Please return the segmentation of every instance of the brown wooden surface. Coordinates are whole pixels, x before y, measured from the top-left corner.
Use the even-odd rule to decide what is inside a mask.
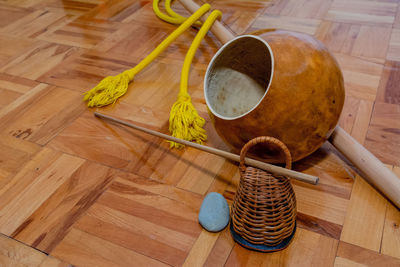
[[[320,177],[320,184],[315,186],[293,180],[298,206],[297,231],[293,241],[287,249],[276,253],[266,254],[249,251],[234,242],[227,229],[219,233],[209,233],[203,230],[196,219],[204,195],[213,191],[222,193],[231,205],[239,180],[237,165],[217,156],[189,148],[182,150],[170,150],[167,143],[157,138],[96,119],[82,101],[82,93],[98,83],[104,76],[116,74],[135,65],[176,27],[154,17],[150,1],[123,0],[119,1],[91,0],[62,1],[58,0],[0,0],[0,266],[160,266],[333,266],[369,265],[374,266],[400,266],[400,212],[361,177],[328,142],[310,156],[294,165],[294,169]],[[214,0],[210,3],[223,11],[223,22],[236,34],[272,27],[309,33],[323,42],[335,55],[343,71],[346,90],[346,99],[340,122],[342,127],[400,176],[400,2],[396,0],[289,0],[253,1]],[[177,40],[152,64],[136,77],[127,94],[113,106],[97,109],[102,112],[167,134],[169,110],[176,99],[183,59],[196,30],[192,29]],[[214,131],[208,117],[202,90],[206,65],[221,44],[209,33],[197,53],[191,70],[189,88],[195,106],[207,121],[208,145],[223,149],[228,149]],[[181,14],[188,14],[177,2],[172,7]]]

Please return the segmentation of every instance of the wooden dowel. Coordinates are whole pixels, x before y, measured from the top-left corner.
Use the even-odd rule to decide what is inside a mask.
[[[218,39],[222,44],[224,44],[236,37],[223,25],[223,24],[216,20],[210,30]],[[188,10],[192,13],[193,13],[201,7],[196,3],[191,0],[179,0],[180,3]],[[204,22],[207,16],[203,16],[203,17],[199,19]]]
[[[141,131],[164,139],[185,145],[229,159],[238,162],[240,161],[240,156],[229,152],[206,146],[195,143],[174,137],[155,131],[138,126],[113,117],[96,112],[94,112],[95,117],[106,119]],[[312,184],[317,184],[320,178],[314,176],[291,170],[273,165],[256,160],[245,157],[245,162],[247,165],[259,168],[268,171],[277,175],[281,175],[286,176],[305,182]]]
[[[341,127],[337,126],[329,140],[336,148],[363,173],[362,177],[381,191],[400,209],[400,178],[390,170],[378,159],[370,152],[347,133]]]

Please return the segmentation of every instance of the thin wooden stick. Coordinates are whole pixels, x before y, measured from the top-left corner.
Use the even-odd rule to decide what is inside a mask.
[[[102,114],[94,111],[94,115],[99,118],[107,119],[114,122],[124,125],[161,138],[188,146],[210,153],[232,160],[240,163],[240,156],[229,152],[206,146],[184,140],[177,138],[155,131],[138,126],[107,115]],[[256,160],[245,157],[245,162],[247,165],[259,168],[268,171],[277,175],[281,175],[286,176],[305,182],[312,184],[317,184],[320,178],[314,176],[276,166]]]

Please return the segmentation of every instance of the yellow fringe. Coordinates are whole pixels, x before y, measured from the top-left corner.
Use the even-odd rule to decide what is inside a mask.
[[[178,99],[173,105],[170,112],[169,125],[169,130],[172,136],[182,139],[195,142],[201,144],[207,140],[206,132],[203,128],[205,121],[198,113],[192,103],[189,94],[184,96],[178,96]],[[171,148],[181,148],[185,145],[169,141]]]
[[[126,93],[130,82],[132,82],[136,74],[142,70],[149,64],[175,40],[181,34],[194,24],[201,25],[201,23],[197,20],[211,8],[210,4],[205,4],[187,19],[174,12],[170,6],[172,0],[166,0],[165,7],[168,15],[161,12],[158,6],[160,0],[153,0],[153,7],[155,14],[161,19],[170,23],[182,24],[164,40],[145,58],[135,67],[117,75],[104,78],[100,83],[85,94],[84,99],[87,103],[88,107],[100,107],[115,103],[117,99]],[[205,35],[206,35],[216,19],[222,15],[220,11],[214,10],[209,16],[200,29],[192,43],[186,55],[182,69],[181,78],[180,89],[177,100],[171,108],[169,123],[169,130],[173,136],[186,140],[202,144],[207,138],[206,132],[203,128],[205,121],[198,113],[191,101],[191,97],[188,93],[188,83],[190,67],[196,51]],[[179,148],[183,145],[171,142],[171,148],[175,147]]]
[[[120,97],[126,93],[130,82],[133,81],[135,75],[148,65],[180,35],[190,27],[203,15],[210,9],[210,4],[205,4],[185,21],[164,40],[144,59],[139,64],[133,68],[115,76],[109,76],[105,78],[96,86],[87,92],[85,93],[84,100],[88,102],[88,107],[100,107],[114,103]]]
[[[191,98],[188,93],[188,83],[190,67],[196,51],[198,48],[202,40],[209,30],[217,18],[218,18],[222,15],[220,11],[214,10],[208,17],[194,39],[186,55],[182,69],[181,77],[180,90],[177,100],[171,109],[169,123],[169,130],[172,136],[201,144],[207,140],[206,132],[203,128],[205,121],[198,113],[191,101]],[[180,144],[170,142],[170,148],[179,148],[184,147]]]

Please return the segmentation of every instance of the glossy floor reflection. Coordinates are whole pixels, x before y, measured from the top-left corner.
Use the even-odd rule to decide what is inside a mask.
[[[91,0],[64,1],[54,0],[0,0],[0,266],[7,266],[131,266],[225,266],[348,266],[358,264],[383,266],[400,265],[400,212],[357,174],[328,143],[309,157],[294,164],[294,169],[320,177],[320,185],[314,186],[293,180],[298,205],[297,230],[291,245],[280,252],[265,254],[247,250],[234,242],[228,228],[217,234],[204,231],[198,223],[197,216],[203,197],[210,191],[220,192],[231,205],[239,179],[238,166],[222,158],[192,149],[171,150],[165,141],[96,119],[82,101],[82,94],[108,75],[114,75],[135,65],[176,27],[155,18],[150,0],[123,0],[119,1]],[[312,34],[333,52],[343,71],[346,89],[346,100],[339,124],[400,176],[400,95],[398,86],[400,79],[400,3],[396,1],[295,0],[248,1],[214,0],[210,4],[223,12],[223,21],[236,35],[266,28],[279,28]],[[167,134],[169,111],[179,90],[180,72],[186,52],[197,31],[191,29],[174,43],[153,63],[136,77],[127,94],[115,104],[98,110],[105,113]],[[203,95],[203,78],[208,62],[221,44],[209,33],[196,54],[190,76],[189,89],[193,103],[207,122],[205,127],[209,137],[207,145],[228,150],[211,125]],[[172,6],[179,14],[188,14],[176,0]]]

